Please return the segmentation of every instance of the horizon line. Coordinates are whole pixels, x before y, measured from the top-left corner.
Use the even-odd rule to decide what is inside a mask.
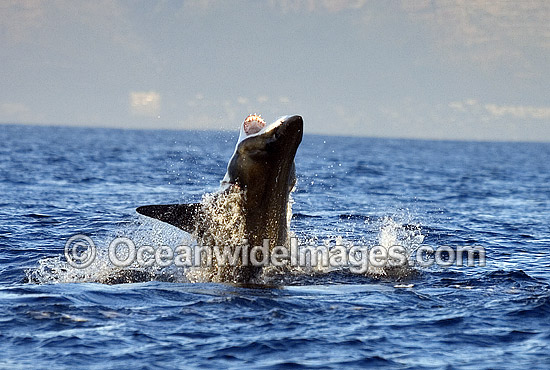
[[[380,139],[395,140],[431,141],[448,142],[463,142],[486,143],[507,143],[516,144],[521,143],[550,144],[550,139],[533,140],[521,139],[492,139],[482,138],[478,139],[474,138],[448,138],[444,137],[440,138],[418,137],[398,136],[386,136],[366,135],[336,134],[320,132],[306,132],[305,130],[304,135],[333,137],[350,138]],[[19,122],[0,122],[0,126],[19,126],[17,125],[32,127],[56,127],[69,128],[98,129],[140,131],[184,131],[207,132],[234,132],[238,134],[238,129],[212,128],[192,128],[140,127],[130,127],[114,126],[98,124],[85,124],[53,123]]]

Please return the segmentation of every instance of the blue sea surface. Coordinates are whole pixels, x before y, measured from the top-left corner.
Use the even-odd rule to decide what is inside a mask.
[[[237,139],[237,132],[153,131],[0,125],[0,369],[54,369],[63,368],[112,369],[201,368],[316,369],[550,369],[550,144],[422,141],[305,135],[296,157],[297,180],[291,229],[299,239],[320,244],[342,240],[348,243],[380,244],[391,238],[396,243],[410,230],[422,236],[424,246],[480,246],[486,249],[486,265],[414,267],[407,276],[359,275],[343,269],[289,273],[279,284],[247,286],[216,283],[190,283],[180,279],[164,279],[130,284],[106,285],[69,273],[64,267],[64,245],[75,234],[89,235],[101,248],[113,237],[130,234],[145,239],[158,232],[158,238],[177,239],[180,233],[137,215],[137,205],[198,202],[204,193],[217,191]]]

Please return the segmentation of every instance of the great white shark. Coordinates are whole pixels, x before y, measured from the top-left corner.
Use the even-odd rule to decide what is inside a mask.
[[[218,192],[204,198],[201,203],[152,205],[137,207],[138,214],[153,218],[177,227],[194,235],[202,245],[222,244],[218,246],[235,244],[246,240],[250,246],[262,246],[267,239],[271,250],[276,246],[288,245],[288,231],[290,220],[290,211],[289,206],[290,194],[296,183],[294,159],[303,134],[303,121],[301,116],[283,116],[268,126],[258,115],[249,115],[241,125],[239,138]],[[213,266],[210,271],[210,280],[248,283],[254,281],[261,272],[261,267],[248,265],[230,266]]]

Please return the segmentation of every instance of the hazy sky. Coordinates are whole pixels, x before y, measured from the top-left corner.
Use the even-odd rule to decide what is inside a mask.
[[[269,122],[286,113],[303,115],[306,132],[366,136],[491,140],[527,140],[550,141],[550,1],[488,1],[466,0],[397,1],[295,0],[249,1],[199,0],[189,1],[46,1],[0,0],[0,122],[80,125],[136,128],[237,129],[248,113],[260,113]]]

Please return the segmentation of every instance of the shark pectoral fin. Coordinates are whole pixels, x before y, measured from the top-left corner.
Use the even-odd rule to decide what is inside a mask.
[[[160,220],[161,221],[177,227],[187,232],[192,233],[196,230],[196,220],[200,212],[201,203],[194,203],[192,204],[179,204],[157,205],[151,205],[138,207],[136,210],[139,214]]]

